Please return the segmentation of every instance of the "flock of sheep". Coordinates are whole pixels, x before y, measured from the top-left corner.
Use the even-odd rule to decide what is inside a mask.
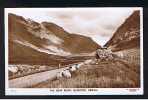
[[[89,64],[95,64],[93,63],[97,64],[99,63],[95,61],[96,59],[91,59],[89,60],[85,60],[85,61],[78,64],[74,64],[69,67],[68,68],[61,71],[57,73],[56,78],[59,79],[63,77],[70,78],[71,78],[71,73],[79,69],[82,65]],[[97,52],[96,51],[98,57],[97,57],[97,61],[98,59],[105,60],[112,60],[113,58],[113,54],[111,50],[109,49],[98,49]]]
[[[86,65],[91,63],[92,62],[94,61],[91,59],[87,60],[85,60],[85,61],[80,63],[74,64],[65,69],[61,71],[56,74],[56,79],[59,79],[63,77],[67,78],[71,78],[72,76],[72,74],[71,73],[79,69],[82,65]]]
[[[56,74],[56,78],[58,79],[63,77],[70,78],[71,77],[71,73],[77,70],[83,65],[89,64],[90,63],[95,61],[92,59],[88,59],[90,60],[86,60],[83,62],[70,65],[67,65],[70,67],[68,67],[65,69],[64,69]],[[18,72],[19,70],[19,68],[17,66],[13,65],[9,65],[8,70],[12,73],[14,74]]]

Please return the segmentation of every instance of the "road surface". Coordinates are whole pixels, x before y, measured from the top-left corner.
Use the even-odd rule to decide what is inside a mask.
[[[66,67],[64,68],[63,68],[52,70],[39,73],[34,73],[36,74],[29,75],[22,77],[17,78],[9,80],[9,87],[12,88],[20,88],[29,87],[44,81],[55,78],[57,72],[62,71],[62,70],[68,68]]]

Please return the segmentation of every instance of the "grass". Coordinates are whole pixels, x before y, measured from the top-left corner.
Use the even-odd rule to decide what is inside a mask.
[[[126,63],[126,65],[124,61],[124,63],[121,63],[121,61],[115,60],[112,61],[107,61],[99,62],[99,64],[97,65],[87,65],[83,66],[78,70],[77,71],[72,73],[72,78],[66,79],[67,78],[62,78],[58,80],[54,79],[55,80],[47,80],[47,81],[36,85],[31,87],[46,88],[132,88],[139,87],[139,73],[132,69],[136,67],[132,64]],[[136,68],[138,68],[137,66]]]

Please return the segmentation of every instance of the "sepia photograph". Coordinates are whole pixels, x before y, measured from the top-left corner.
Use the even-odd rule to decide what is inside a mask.
[[[5,8],[5,46],[6,50],[5,54],[6,90],[6,95],[54,95],[102,95],[136,95],[143,95],[143,21],[142,17],[143,11],[141,7],[99,7],[93,8],[89,8]]]

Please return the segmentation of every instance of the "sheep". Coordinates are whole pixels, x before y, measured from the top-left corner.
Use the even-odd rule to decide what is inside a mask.
[[[99,64],[97,61],[96,64]]]
[[[18,67],[12,66],[14,67],[8,67],[8,70],[13,73],[17,73],[18,71]]]
[[[92,62],[89,64],[93,65],[96,64],[97,61],[98,63],[99,59],[92,59]]]
[[[84,63],[80,63],[78,64],[77,64],[76,68],[79,69],[83,64],[84,66]]]
[[[63,77],[62,73],[64,72],[59,72],[56,74],[56,78],[59,79]]]
[[[78,64],[76,64],[76,69],[78,69],[83,65],[85,64],[82,62]]]
[[[86,60],[85,59],[84,64],[89,64],[93,61],[91,59],[90,60]]]
[[[64,77],[69,78],[71,78],[71,74],[69,70],[64,70],[62,73]]]
[[[71,66],[70,65],[69,70],[72,72],[76,71],[76,66],[78,65],[75,64]]]
[[[123,52],[119,52],[116,54],[119,58],[123,59],[124,57],[124,56]]]

